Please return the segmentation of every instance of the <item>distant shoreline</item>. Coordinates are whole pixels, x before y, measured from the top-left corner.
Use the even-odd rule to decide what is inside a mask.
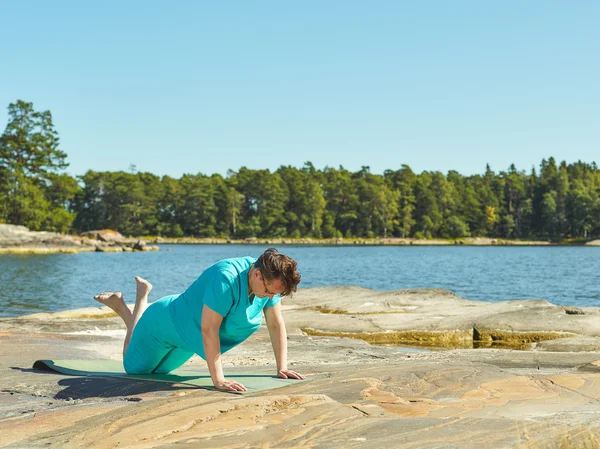
[[[216,244],[261,245],[315,245],[338,246],[600,246],[600,240],[585,242],[581,241],[571,242],[557,242],[526,240],[512,240],[478,237],[455,239],[426,239],[404,238],[333,238],[325,239],[303,238],[252,238],[240,239],[184,237],[180,238],[144,237],[144,239],[154,244],[190,244],[205,245]]]
[[[174,245],[242,245],[281,246],[346,246],[478,246],[482,247],[499,246],[537,247],[562,246],[600,246],[600,240],[584,242],[580,241],[568,242],[556,242],[525,240],[510,240],[478,237],[458,239],[425,239],[403,238],[338,238],[324,239],[302,238],[255,238],[237,239],[215,238],[195,238],[191,237],[177,238],[167,238],[151,236],[144,236],[142,241],[150,243],[152,245],[144,245],[143,250],[160,250],[159,245],[165,244]],[[26,242],[22,244],[0,245],[0,255],[7,254],[76,254],[82,252],[132,252],[133,248],[117,245],[110,246],[105,243],[101,246],[93,246],[78,244],[69,244],[50,242]],[[74,238],[69,236],[61,236],[67,238]]]

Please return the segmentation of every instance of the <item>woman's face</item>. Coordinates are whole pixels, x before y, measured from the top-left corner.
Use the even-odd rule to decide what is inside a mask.
[[[256,296],[260,298],[267,297],[271,300],[273,296],[283,293],[284,289],[281,281],[277,279],[271,281],[267,281],[259,270],[255,270],[252,276],[253,283],[251,287],[253,292]]]

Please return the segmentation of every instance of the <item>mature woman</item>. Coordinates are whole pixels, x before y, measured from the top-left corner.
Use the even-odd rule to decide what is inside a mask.
[[[123,320],[128,327],[123,350],[125,371],[132,374],[167,373],[181,366],[195,353],[206,360],[214,386],[219,389],[231,391],[247,391],[238,381],[225,379],[221,362],[221,354],[241,343],[260,328],[264,312],[276,360],[278,377],[304,379],[302,375],[287,368],[287,336],[280,305],[281,297],[295,292],[301,277],[296,270],[298,264],[292,259],[272,248],[267,250],[257,259],[250,257],[223,260],[208,268],[184,293],[165,297],[148,306],[147,299],[153,285],[137,276],[136,302],[132,313],[127,306],[121,293],[105,292],[93,298],[114,310]]]

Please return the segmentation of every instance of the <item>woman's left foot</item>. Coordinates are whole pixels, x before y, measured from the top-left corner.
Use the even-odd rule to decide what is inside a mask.
[[[153,287],[151,283],[144,279],[138,276],[135,276],[136,286],[136,301],[142,298],[147,296],[149,294]]]

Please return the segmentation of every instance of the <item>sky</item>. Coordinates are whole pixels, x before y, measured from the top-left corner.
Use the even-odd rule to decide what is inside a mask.
[[[254,1],[83,1],[0,0],[0,133],[8,121],[7,106],[19,99],[33,103],[36,110],[50,110],[73,177],[92,169],[98,171],[136,170],[177,177],[186,173],[225,174],[229,168],[276,169],[283,164],[301,167],[309,160],[318,168],[342,166],[354,172],[367,165],[375,174],[407,164],[414,170],[455,170],[465,175],[484,173],[487,162],[496,173],[512,165],[528,171],[550,155],[559,161],[600,161],[600,1],[569,2],[548,0],[514,1],[356,1],[352,0]]]

